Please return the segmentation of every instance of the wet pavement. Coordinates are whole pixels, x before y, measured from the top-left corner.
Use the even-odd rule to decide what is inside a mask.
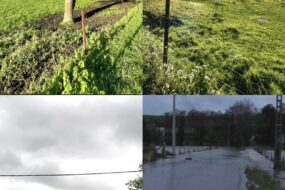
[[[162,159],[149,163],[144,164],[144,179],[143,190],[159,190],[161,189],[166,190],[219,190],[223,189],[234,190],[246,190],[246,178],[244,174],[245,165],[244,156],[244,151],[240,149],[236,149],[218,148],[220,149],[209,150],[198,152],[194,152],[191,154],[180,155],[174,158]],[[185,158],[192,158],[190,160]]]

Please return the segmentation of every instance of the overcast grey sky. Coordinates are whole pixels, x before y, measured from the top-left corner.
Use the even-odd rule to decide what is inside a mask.
[[[142,160],[142,96],[0,96],[0,174],[27,174],[50,173],[66,173],[99,172],[129,170],[137,170]],[[49,177],[9,178],[0,178],[0,190],[120,190],[127,189],[125,185],[128,180],[136,178],[137,174],[122,174],[95,176],[67,177]]]
[[[275,107],[276,96],[271,96],[177,96],[177,110],[188,110],[193,109],[193,105],[196,110],[200,110],[204,111],[205,110],[220,111],[224,111],[232,105],[238,100],[247,99],[251,100],[257,108],[261,108],[265,105],[269,104],[273,104]],[[172,105],[173,96],[143,96],[143,113],[146,115],[160,115],[166,112],[172,111]]]

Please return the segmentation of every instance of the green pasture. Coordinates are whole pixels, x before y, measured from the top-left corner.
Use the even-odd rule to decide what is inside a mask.
[[[64,0],[8,0],[1,0],[0,7],[0,29],[4,30],[10,28],[22,26],[28,22],[40,19],[41,17],[56,13],[64,12]],[[76,9],[87,7],[89,5],[96,2],[96,0],[76,0]]]
[[[0,93],[3,94],[107,94],[142,94],[142,46],[141,42],[142,36],[142,8],[141,4],[134,4],[128,9],[121,10],[120,3],[98,13],[98,19],[104,19],[108,22],[97,31],[90,31],[87,25],[88,48],[85,53],[82,48],[82,34],[81,29],[72,28],[60,28],[54,31],[47,28],[39,29],[25,25],[0,32]],[[108,23],[109,16],[117,16],[118,20],[114,23]],[[83,1],[77,0],[78,6],[86,6],[88,1]],[[58,4],[58,11],[60,11],[60,7]],[[27,18],[22,21],[27,22]],[[14,22],[21,22],[14,20]]]
[[[152,43],[146,43],[146,50],[153,48],[156,53],[149,54],[145,51],[146,57],[146,68],[151,74],[146,77],[144,88],[145,93],[181,93],[224,94],[276,94],[285,92],[285,34],[284,30],[285,26],[285,3],[279,0],[172,0],[171,17],[169,60],[169,65],[162,66],[161,53],[163,36],[162,17],[163,13],[160,9],[155,9],[156,1],[147,1],[145,6],[145,35]],[[156,4],[161,4],[160,0]],[[151,71],[156,71],[156,73],[151,73]]]

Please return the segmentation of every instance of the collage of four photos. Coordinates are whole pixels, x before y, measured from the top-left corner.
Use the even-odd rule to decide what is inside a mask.
[[[230,190],[285,190],[285,20],[285,0],[12,0],[0,0],[0,190]]]

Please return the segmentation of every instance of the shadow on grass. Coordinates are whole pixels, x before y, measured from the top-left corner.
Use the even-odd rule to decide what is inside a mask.
[[[144,10],[143,13],[143,17],[144,17],[143,21],[143,25],[145,26],[149,26],[150,29],[160,28],[162,29],[164,28],[164,24],[166,20],[164,15],[158,15]],[[171,16],[170,19],[170,26],[179,27],[184,25],[184,24],[179,18],[175,16]]]
[[[119,3],[122,3],[119,1],[115,2],[109,4],[109,3],[100,7],[94,8],[96,9],[88,10],[85,14],[86,18],[87,18],[91,17],[97,13],[109,8]],[[80,22],[81,22],[82,19],[81,16],[79,16],[75,18],[74,21],[75,23]]]
[[[53,14],[45,16],[40,19],[33,22],[27,23],[27,27],[32,27],[36,29],[45,29],[47,28],[53,31],[55,31],[59,28],[64,28],[67,26],[63,27],[61,24],[63,17],[63,13],[55,13],[57,14]],[[97,4],[90,5],[90,7],[86,9],[84,9],[84,12],[86,12],[86,18],[89,18],[93,16],[97,13],[107,9],[117,4],[121,3],[121,1],[107,0],[109,1],[101,1],[99,8]],[[81,27],[81,23],[80,25],[81,20],[81,16],[80,11],[75,11],[74,15],[75,15],[74,21],[76,24],[71,27],[70,25],[69,27],[73,28],[77,26]]]

